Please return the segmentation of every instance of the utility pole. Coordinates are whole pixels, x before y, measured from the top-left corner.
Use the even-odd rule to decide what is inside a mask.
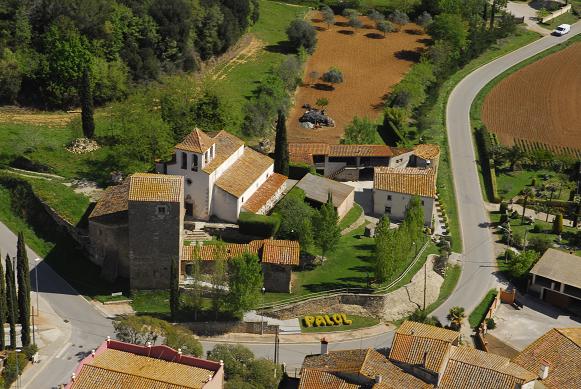
[[[274,344],[274,361],[275,365],[277,365],[279,360],[279,327],[277,326],[276,328]]]
[[[426,301],[427,275],[427,257],[424,266],[424,282],[423,301],[423,310],[425,313],[426,305]]]

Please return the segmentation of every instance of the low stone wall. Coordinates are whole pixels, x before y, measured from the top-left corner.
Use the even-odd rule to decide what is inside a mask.
[[[268,325],[265,321],[262,325],[263,328],[261,333],[261,322],[253,322],[234,321],[230,322],[193,322],[183,323],[181,324],[189,329],[199,336],[215,336],[234,332],[232,333],[269,334],[275,334],[278,328],[278,325]]]
[[[345,293],[319,298],[297,303],[281,309],[265,311],[265,315],[283,320],[303,316],[307,314],[320,313],[325,314],[339,312],[344,312],[348,314],[362,314],[360,310],[386,321],[395,321],[412,313],[415,309],[423,307],[424,277],[424,267],[415,274],[410,283],[392,292],[385,294],[359,294]],[[433,261],[436,256],[430,256],[428,267],[425,277],[426,281],[426,306],[436,301],[438,297],[440,288],[444,279],[433,268]]]
[[[570,11],[573,5],[569,4],[558,10],[553,12],[549,15],[541,19],[541,23],[546,23],[551,20]]]

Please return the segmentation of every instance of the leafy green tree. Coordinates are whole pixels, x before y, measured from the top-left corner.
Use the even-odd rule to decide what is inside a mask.
[[[464,49],[468,42],[468,26],[459,14],[438,14],[430,25],[428,31],[434,40],[442,40],[450,44],[456,51],[460,51]]]
[[[393,32],[395,29],[392,23],[384,20],[385,21],[381,21],[377,22],[376,27],[381,33],[382,31],[384,38],[386,35],[386,33]]]
[[[16,54],[6,47],[3,53],[0,53],[0,103],[13,104],[15,103],[22,84],[22,71]]]
[[[413,196],[410,200],[407,208],[403,225],[407,228],[407,231],[411,239],[418,244],[420,239],[422,235],[424,223],[424,213],[420,198],[417,196]]]
[[[327,202],[320,207],[319,211],[315,214],[313,224],[314,238],[316,246],[320,248],[323,256],[325,256],[329,253],[335,250],[341,236],[341,231],[338,222],[339,220],[337,212],[334,206],[331,193],[329,193]]]
[[[417,308],[409,317],[408,319],[412,321],[431,325],[439,327],[442,327],[442,325],[438,318],[434,316],[428,316],[428,313],[424,310]]]
[[[463,307],[455,306],[450,309],[450,310],[447,316],[447,318],[451,323],[451,328],[457,331],[459,331],[460,330],[464,320],[466,317],[465,310]]]
[[[432,16],[426,11],[423,12],[423,13],[418,16],[416,21],[418,25],[423,26],[421,27],[426,28],[432,23],[433,19]]]
[[[92,88],[89,70],[88,68],[85,68],[83,72],[79,93],[82,111],[81,113],[83,133],[86,138],[92,139],[94,136],[95,127],[93,115],[94,115]]]
[[[539,254],[535,251],[531,250],[523,251],[511,260],[509,266],[510,273],[513,277],[517,278],[521,278],[527,275],[529,271],[539,258]]]
[[[188,262],[191,267],[191,273],[190,275],[191,285],[189,289],[189,302],[190,308],[194,309],[194,321],[198,321],[198,312],[202,310],[203,305],[202,294],[202,285],[201,262],[202,258],[201,253],[201,246],[198,241],[195,246],[192,261]]]
[[[4,325],[6,321],[7,311],[7,294],[5,280],[4,268],[2,264],[1,257],[0,255],[0,351],[6,350],[5,334],[5,330]],[[7,261],[9,258],[7,256]]]
[[[376,10],[371,10],[368,14],[368,18],[376,23],[376,24],[380,22],[385,20],[385,16],[381,13]]]
[[[353,16],[355,17],[350,18],[348,22],[349,26],[353,28],[355,30],[357,30],[363,27],[363,23],[357,16]]]
[[[325,107],[329,104],[329,100],[326,98],[318,98],[316,101],[315,105],[321,108],[321,109],[325,109]]]
[[[360,14],[356,9],[350,8],[345,8],[342,13],[342,17],[343,16],[348,19],[359,16]]]
[[[113,326],[117,339],[129,343],[144,345],[148,343],[155,344],[157,340],[164,337],[170,324],[166,321],[148,316],[136,316],[130,315],[126,316],[120,317],[113,321]]]
[[[227,298],[227,304],[230,310],[236,314],[240,314],[252,308],[259,299],[263,282],[263,278],[262,269],[258,257],[249,253],[246,253],[241,256],[233,259],[229,262],[229,275],[228,280],[229,292]]]
[[[526,153],[520,147],[515,144],[508,149],[505,155],[505,156],[508,160],[510,164],[510,171],[514,171],[517,165],[521,163],[526,157]]]
[[[397,243],[395,230],[390,229],[390,222],[388,217],[384,214],[379,221],[375,231],[375,240],[376,244],[375,251],[375,276],[378,282],[382,283],[390,279],[393,275],[396,261],[394,247]]]
[[[284,112],[279,110],[278,115],[276,130],[275,148],[274,163],[274,172],[287,176],[289,175],[289,157],[287,137],[286,122],[286,118]]]
[[[563,215],[560,213],[558,213],[555,217],[553,221],[553,226],[552,230],[554,234],[559,235],[561,235],[563,231]]]
[[[335,16],[333,11],[330,7],[326,6],[321,11],[323,19],[323,20],[327,25],[327,29],[329,29],[331,25],[335,24]]]
[[[336,84],[342,83],[344,80],[342,71],[339,68],[335,67],[331,67],[329,70],[322,75],[322,80],[329,83]]]
[[[200,357],[203,355],[203,348],[201,344],[190,330],[181,326],[174,326],[168,325],[166,328],[164,338],[165,336],[164,344],[176,350],[180,349],[185,354]]]
[[[236,377],[244,378],[248,375],[247,370],[254,358],[252,351],[246,347],[238,344],[217,344],[208,354],[208,359],[215,361],[224,361],[224,371],[226,380],[230,380]]]
[[[17,301],[16,284],[14,270],[11,258],[10,258],[8,254],[6,256],[6,300],[7,314],[10,331],[9,339],[11,348],[16,349],[16,333],[17,311]]]
[[[399,10],[396,10],[388,16],[388,20],[394,24],[398,25],[398,30],[402,28],[400,27],[405,24],[409,23],[409,18],[407,14],[406,13]]]
[[[304,198],[300,198],[287,195],[279,203],[276,208],[277,213],[279,213],[281,220],[281,224],[278,231],[277,236],[281,239],[297,240],[301,246],[301,250],[306,251],[313,245],[313,231],[312,222],[313,210],[309,205],[305,203]]]
[[[377,125],[368,118],[367,117],[361,118],[356,116],[351,123],[346,126],[344,135],[340,142],[344,144],[374,144],[378,143]]]
[[[212,284],[212,308],[215,314],[215,318],[217,321],[218,314],[222,308],[224,299],[226,294],[225,289],[227,286],[227,255],[226,246],[223,241],[219,240],[216,245],[215,252],[215,258],[213,262],[213,268],[211,276]]]
[[[524,220],[528,203],[529,200],[534,197],[535,193],[534,189],[530,187],[526,187],[522,190],[521,194],[523,198],[523,208],[521,220],[521,224],[524,224]]]
[[[285,59],[279,66],[275,68],[274,72],[277,77],[281,80],[287,92],[293,92],[299,84],[301,80],[302,71],[301,62],[298,55],[288,55]]]
[[[316,46],[317,40],[316,31],[311,24],[304,20],[297,19],[297,20],[292,21],[286,31],[287,35],[292,47],[298,50],[300,47],[304,47],[309,53],[313,53]]]
[[[177,316],[180,310],[180,300],[179,277],[179,258],[178,257],[171,259],[170,272],[170,297],[169,301],[171,317],[173,321],[177,321]]]
[[[19,231],[17,245],[17,269],[19,318],[18,322],[21,324],[21,339],[23,348],[31,344],[30,327],[30,292],[31,286],[29,272],[29,263],[23,233]]]
[[[552,246],[552,240],[549,238],[545,236],[533,236],[529,241],[527,247],[541,254],[542,255],[546,250]]]

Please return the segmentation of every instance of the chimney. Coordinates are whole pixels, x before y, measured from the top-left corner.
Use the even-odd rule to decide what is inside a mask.
[[[382,383],[382,379],[383,379],[382,375],[379,375],[375,376],[375,383],[378,384]]]
[[[323,354],[326,355],[328,354],[328,342],[324,336],[321,340],[321,350],[320,354],[323,355]]]
[[[539,378],[542,380],[546,379],[548,377],[549,371],[549,362],[546,360],[542,360],[540,369],[539,370]]]

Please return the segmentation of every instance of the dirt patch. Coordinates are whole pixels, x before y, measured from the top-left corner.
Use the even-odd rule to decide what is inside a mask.
[[[11,123],[33,125],[40,125],[52,128],[61,128],[66,127],[71,120],[81,113],[76,111],[70,113],[68,112],[47,112],[17,107],[0,107],[0,123]]]
[[[263,42],[252,35],[248,35],[244,37],[243,44],[232,58],[211,68],[208,73],[212,80],[224,80],[230,72],[237,66],[247,62],[250,60],[265,46]]]
[[[315,52],[308,61],[302,86],[297,89],[295,104],[287,123],[289,142],[315,142],[338,143],[344,131],[344,128],[355,116],[377,118],[383,109],[383,98],[390,90],[392,86],[399,82],[417,58],[419,51],[424,49],[427,36],[423,33],[417,34],[418,25],[412,24],[403,26],[400,32],[388,33],[385,38],[381,32],[372,28],[353,29],[346,26],[346,18],[337,16],[337,24],[327,29],[327,24],[317,21],[321,18],[314,17],[310,19],[318,29],[318,43]],[[314,105],[318,98],[328,98],[327,112],[334,120],[336,124],[335,128],[305,129],[300,127],[298,119],[304,112],[302,106],[306,103]],[[308,77],[312,72],[323,73],[334,65],[343,72],[344,82],[331,88],[320,87],[324,82]],[[365,25],[374,25],[368,18],[361,18]]]
[[[581,87],[581,42],[568,48],[546,57],[517,71],[497,84],[485,98],[482,110],[482,120],[489,130],[497,135],[501,143],[508,146],[516,144],[528,150],[542,147],[557,153],[567,153],[581,157],[581,103],[579,91]]]

